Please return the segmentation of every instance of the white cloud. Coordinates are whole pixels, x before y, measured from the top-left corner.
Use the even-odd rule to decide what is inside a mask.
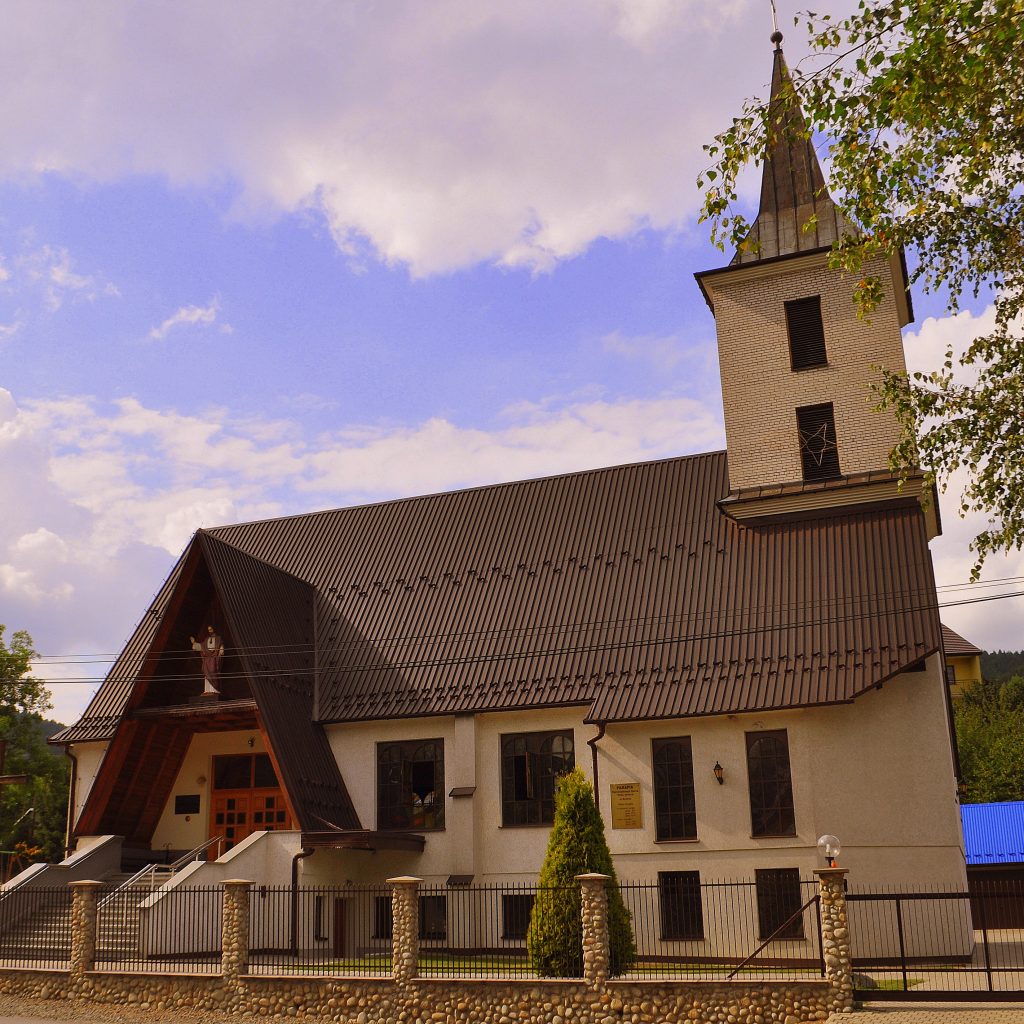
[[[219,300],[215,297],[205,306],[188,305],[181,307],[159,325],[150,330],[149,338],[155,340],[162,340],[173,330],[180,327],[197,325],[204,326],[210,326],[216,321],[219,311]],[[224,333],[231,333],[233,329],[229,324],[222,324],[220,330]]]
[[[622,236],[640,227],[675,228],[684,225],[698,204],[694,180],[705,159],[699,145],[728,123],[745,95],[763,88],[772,66],[765,17],[753,0],[529,0],[438,0],[429,4],[392,0],[371,4],[284,5],[272,0],[175,5],[107,0],[72,6],[57,0],[14,0],[6,6],[0,53],[13,101],[0,108],[0,175],[18,178],[43,171],[104,181],[154,173],[180,185],[241,185],[234,213],[261,216],[312,209],[322,212],[339,245],[362,258],[371,253],[423,276],[486,261],[538,269],[580,253],[596,238]],[[743,76],[721,73],[739,64],[754,69]]]
[[[18,403],[0,388],[0,490],[19,495],[0,518],[0,588],[8,627],[29,629],[43,654],[83,651],[116,652],[195,528],[346,504],[676,454],[685,447],[705,451],[723,442],[719,413],[690,399],[669,396],[652,400],[608,401],[593,397],[520,404],[507,410],[493,431],[463,427],[441,417],[406,425],[356,425],[328,434],[305,436],[292,421],[237,421],[220,409],[194,417],[124,399],[107,406],[87,397]],[[80,712],[90,688],[57,687],[58,712],[67,719]]]
[[[970,542],[987,524],[980,514],[962,518],[958,514],[961,495],[967,483],[967,474],[961,471],[951,478],[939,501],[944,534],[931,544],[937,583],[943,587],[968,581],[975,559],[969,548]],[[950,316],[926,318],[916,331],[907,332],[904,339],[908,365],[910,371],[931,371],[941,366],[948,346],[952,345],[955,357],[961,355],[975,337],[991,332],[995,325],[994,307],[990,305],[977,314],[966,311]],[[980,647],[988,649],[1021,647],[1021,624],[1024,619],[1024,598],[1008,598],[949,607],[941,611],[942,620]],[[1013,552],[989,557],[985,563],[983,580],[1024,577],[1024,552]],[[1024,584],[1010,582],[1006,586],[940,591],[940,603],[1024,590]],[[958,379],[966,383],[971,380],[972,374],[959,374]]]
[[[52,312],[60,308],[69,296],[92,301],[101,296],[116,296],[120,293],[114,285],[100,280],[97,276],[84,274],[72,269],[72,258],[67,248],[62,246],[43,245],[26,248],[17,260],[18,270],[25,281],[36,284],[43,289],[47,308]]]
[[[693,346],[684,346],[680,336],[675,334],[665,336],[651,335],[628,336],[616,330],[606,335],[601,339],[604,350],[632,360],[648,361],[661,371],[672,371],[686,356]]]

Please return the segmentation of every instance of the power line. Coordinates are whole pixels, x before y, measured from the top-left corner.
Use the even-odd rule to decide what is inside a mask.
[[[752,618],[767,612],[817,610],[823,601],[794,601],[745,606],[734,613],[720,611],[680,613],[674,615],[644,616],[531,626],[513,626],[496,629],[444,633],[403,635],[375,639],[368,637],[339,642],[253,645],[230,647],[231,654],[255,657],[288,654],[318,653],[325,656],[368,647],[386,649],[419,642],[441,643],[455,641],[495,639],[518,634],[522,637],[578,632],[590,629],[622,627],[688,621],[693,622],[726,616]],[[879,596],[887,602],[918,598],[931,593],[931,589],[922,587],[882,594],[868,594],[834,598],[825,603],[833,605],[871,603],[871,608],[854,616],[858,618],[878,612]],[[191,647],[143,653],[130,660],[144,662],[149,659],[168,661],[192,660],[197,654]],[[122,655],[105,658],[84,655],[79,658],[71,656],[51,656],[42,666],[93,664],[110,664]],[[1024,590],[1004,594],[986,595],[919,606],[942,608],[1020,596]],[[759,627],[751,627],[744,632],[754,631]]]
[[[719,631],[711,633],[648,638],[539,650],[504,652],[435,659],[426,658],[405,662],[386,660],[379,664],[320,666],[320,670],[352,672],[444,667],[585,653],[597,651],[616,650],[723,639],[739,636],[809,627],[835,625],[877,616],[893,615],[898,613],[934,610],[938,608],[1024,596],[1024,590],[1009,594],[985,596],[944,603],[931,603],[915,606],[882,610],[876,607],[855,615],[844,615],[795,623],[775,624]],[[313,675],[318,669],[314,667],[286,667],[281,669],[221,674],[222,679],[255,679]],[[78,679],[40,680],[48,685],[80,685],[102,682],[102,677],[87,677]],[[195,672],[181,675],[160,675],[160,682],[187,682],[196,679]],[[376,650],[381,644],[366,640],[361,643]],[[304,651],[290,652],[295,656],[313,652],[308,647]],[[142,668],[142,663],[134,665],[132,674]],[[134,661],[144,663],[145,656]]]

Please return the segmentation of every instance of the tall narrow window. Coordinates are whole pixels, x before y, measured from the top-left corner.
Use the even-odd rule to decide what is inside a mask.
[[[674,872],[658,872],[658,882],[662,940],[699,940],[704,938],[702,903],[699,871],[678,871]]]
[[[551,824],[554,817],[554,792],[556,778],[574,768],[573,732],[569,730],[556,732],[513,734],[501,736],[501,769],[502,821],[504,826]]]
[[[799,869],[794,868],[755,870],[759,928],[759,939],[766,940],[781,928],[776,939],[798,939],[804,936],[802,914],[798,914],[802,903],[800,886]]]
[[[669,739],[659,739],[652,742],[653,775],[655,804],[656,838],[662,840],[696,839],[697,835],[691,743],[689,736]]]
[[[804,407],[796,409],[801,459],[804,480],[809,481],[833,478],[841,475],[839,463],[833,403],[825,403],[817,405]]]
[[[827,361],[820,296],[815,296],[784,302],[791,359],[791,366],[794,371],[826,365]]]
[[[796,835],[788,743],[786,729],[746,734],[747,754],[752,830],[753,837]]]
[[[443,740],[435,739],[378,744],[377,811],[378,830],[439,829],[444,828],[444,783]]]

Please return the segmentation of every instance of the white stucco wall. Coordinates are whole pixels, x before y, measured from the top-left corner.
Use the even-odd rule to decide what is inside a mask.
[[[845,848],[840,862],[851,869],[852,886],[905,883],[964,885],[965,870],[939,657],[932,657],[925,672],[905,674],[850,704],[788,711],[611,725],[600,743],[600,798],[610,846],[622,879],[653,880],[661,870],[699,870],[703,879],[752,879],[756,868],[797,867],[805,877],[822,864],[816,850],[816,838],[827,831],[840,836]],[[592,777],[589,740],[597,728],[583,724],[583,708],[558,709],[329,726],[328,734],[364,828],[376,828],[376,742],[441,737],[445,745],[446,829],[427,833],[424,853],[320,851],[303,864],[303,880],[310,883],[375,882],[394,874],[412,873],[436,884],[451,874],[472,874],[478,883],[535,879],[546,850],[549,827],[502,827],[500,795],[500,736],[505,733],[573,729],[577,764]],[[745,733],[785,728],[788,732],[797,836],[755,839],[751,833]],[[696,841],[656,842],[651,759],[652,737],[691,736],[698,825]],[[642,829],[612,829],[609,786],[621,782],[640,782],[643,804]],[[476,785],[474,797],[454,800],[446,795],[453,787]],[[725,783],[719,786],[711,770],[717,760],[724,767]]]
[[[104,742],[70,744],[70,752],[77,761],[73,811],[73,820],[77,822],[89,794],[94,784],[109,744]]]
[[[704,879],[752,878],[755,868],[798,867],[806,875],[823,864],[816,850],[817,837],[827,832],[843,840],[842,866],[851,868],[851,886],[906,882],[942,885],[965,884],[965,869],[939,658],[933,657],[924,673],[908,673],[846,705],[777,712],[611,726],[601,744],[600,785],[610,846],[622,879],[643,880],[666,870],[699,870]],[[785,728],[788,734],[797,836],[784,838],[752,838],[746,759],[746,732]],[[688,841],[656,842],[651,764],[652,737],[691,736],[698,838]],[[640,782],[643,799],[643,829],[619,830],[610,828],[609,785],[618,782]],[[717,760],[724,768],[724,784],[718,784],[711,769]]]

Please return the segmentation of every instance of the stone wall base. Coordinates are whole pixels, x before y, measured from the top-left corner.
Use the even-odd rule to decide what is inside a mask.
[[[132,1004],[144,1009],[190,1009],[271,1017],[321,1017],[351,1024],[540,1024],[647,1024],[731,1021],[740,1024],[796,1024],[827,1020],[830,988],[824,981],[749,983],[642,981],[611,981],[599,991],[577,981],[421,979],[402,986],[389,979],[325,979],[321,977],[281,977],[247,976],[226,984],[222,975],[146,974],[91,972],[74,979],[68,971],[0,970],[0,993],[37,998],[75,998],[116,1005]]]

